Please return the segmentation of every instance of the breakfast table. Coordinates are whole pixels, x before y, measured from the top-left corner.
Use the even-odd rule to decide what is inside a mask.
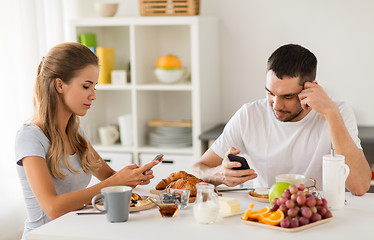
[[[267,239],[280,240],[301,239],[305,240],[328,239],[372,239],[374,235],[374,193],[368,193],[363,196],[354,196],[346,191],[346,204],[343,209],[332,211],[333,217],[331,221],[296,232],[286,232],[279,229],[272,229],[247,223],[241,219],[242,213],[227,217],[220,216],[214,224],[198,224],[193,215],[193,203],[189,204],[187,208],[178,211],[176,216],[172,218],[163,218],[156,207],[141,211],[130,213],[128,222],[112,223],[107,221],[105,214],[93,214],[81,215],[76,213],[95,211],[91,209],[84,209],[66,214],[30,232],[28,236],[30,240],[55,239],[75,239],[79,240],[88,239],[113,239],[176,239],[180,240],[203,239]],[[236,198],[240,203],[241,209],[246,210],[250,204],[254,202],[254,209],[260,209],[271,204],[254,200],[248,196],[249,190],[232,191],[222,192],[222,196]],[[149,188],[142,186],[132,190],[141,195],[152,195]]]

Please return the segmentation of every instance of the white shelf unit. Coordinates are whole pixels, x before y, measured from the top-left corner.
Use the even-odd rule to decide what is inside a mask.
[[[192,17],[164,17],[102,18],[76,19],[71,22],[71,34],[68,41],[77,41],[79,35],[83,33],[96,33],[98,46],[109,47],[115,47],[115,69],[126,69],[129,61],[131,65],[131,82],[126,85],[97,85],[97,99],[93,104],[86,116],[81,119],[81,126],[86,132],[97,151],[112,153],[132,153],[134,163],[143,164],[140,155],[162,153],[166,156],[170,154],[175,156],[184,155],[191,165],[200,158],[202,154],[201,143],[198,137],[202,132],[212,127],[220,122],[219,89],[220,84],[219,67],[219,48],[218,19],[213,17],[190,16]],[[159,148],[148,145],[148,121],[153,119],[170,120],[192,120],[192,132],[193,142],[191,147],[179,148]],[[133,124],[133,133],[131,137],[134,143],[133,147],[124,147],[119,144],[111,146],[102,146],[98,144],[97,127],[116,123],[119,115],[132,114]],[[175,54],[181,59],[182,63],[190,72],[190,79],[181,83],[171,84],[165,84],[159,83],[153,73],[155,66],[156,59],[169,53]]]

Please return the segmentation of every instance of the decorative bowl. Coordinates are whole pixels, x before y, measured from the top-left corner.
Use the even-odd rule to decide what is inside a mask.
[[[171,69],[163,68],[155,68],[154,72],[158,80],[163,83],[175,83],[181,80],[182,80],[186,73],[186,69],[184,68],[175,68]]]
[[[108,3],[96,2],[94,5],[96,12],[100,15],[98,16],[105,17],[112,17],[116,14],[118,7],[119,4],[117,3]]]

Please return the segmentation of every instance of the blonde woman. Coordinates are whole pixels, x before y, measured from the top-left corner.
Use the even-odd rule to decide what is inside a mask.
[[[160,162],[154,161],[143,166],[139,167],[135,164],[127,166],[117,172],[108,166],[93,148],[79,127],[79,117],[85,115],[96,98],[95,87],[98,81],[99,69],[97,56],[89,49],[78,43],[63,43],[52,48],[39,64],[35,86],[34,101],[35,111],[32,121],[23,125],[17,133],[15,148],[18,173],[22,186],[28,213],[23,239],[27,239],[27,232],[71,211],[81,209],[85,204],[89,204],[93,196],[99,193],[101,188],[114,185],[123,185],[132,186],[148,184],[153,177],[152,167]],[[92,175],[98,178],[101,182],[86,189]]]

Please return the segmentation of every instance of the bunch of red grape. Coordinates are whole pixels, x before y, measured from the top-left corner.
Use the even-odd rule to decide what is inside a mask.
[[[301,226],[321,220],[327,218],[332,217],[332,214],[330,210],[328,210],[327,203],[326,199],[318,197],[309,193],[304,184],[300,184],[299,187],[294,185],[290,185],[283,193],[279,198],[275,198],[271,201],[273,205],[272,210],[275,211],[279,208],[284,213],[285,217],[281,222],[280,226],[284,228],[293,228]]]

